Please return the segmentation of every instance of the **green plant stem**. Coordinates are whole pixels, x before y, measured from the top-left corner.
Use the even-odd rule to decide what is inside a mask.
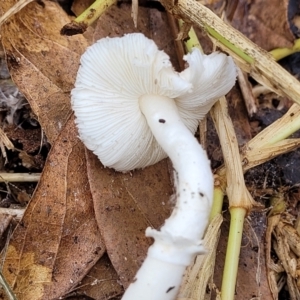
[[[242,236],[243,230],[243,226],[246,213],[246,209],[241,207],[230,207],[230,213],[231,217],[230,226],[229,237],[227,246],[225,263],[222,282],[221,295],[221,300],[233,300],[234,298],[235,288],[236,282],[232,280],[237,278],[238,265],[239,259]]]
[[[273,145],[280,141],[284,140],[285,139],[300,129],[300,115],[296,118],[295,118],[288,123],[283,129],[277,132],[277,134],[276,134],[268,140],[267,145]]]
[[[222,188],[219,186],[218,186],[214,188],[213,203],[213,205],[210,214],[209,221],[211,221],[217,214],[221,214],[222,212],[223,201],[224,195]]]
[[[195,31],[193,27],[192,26],[189,32],[189,40],[187,40],[185,44],[186,44],[187,49],[198,48],[202,53],[203,51],[203,50],[200,43],[198,39]],[[190,49],[189,51],[191,51]]]
[[[189,37],[184,43],[186,50],[186,52],[192,52],[190,51],[194,48],[198,48],[203,54],[203,50],[201,45],[196,34],[196,33],[192,26],[189,31],[188,36]],[[179,28],[182,28],[184,23],[184,21],[180,19],[178,20],[179,26]]]
[[[270,53],[274,58],[277,61],[283,58],[300,51],[300,39],[296,39],[292,48],[277,48],[271,51],[270,52]]]
[[[299,51],[300,50],[295,50],[292,48],[276,48],[278,49],[271,50],[270,53],[274,58],[277,61],[283,58],[295,53]]]
[[[214,29],[210,26],[206,25],[205,29],[209,34],[233,52],[240,57],[245,61],[251,64],[254,63],[255,60],[233,44],[225,38]],[[189,35],[189,40],[185,41],[185,45],[188,52],[190,52],[193,47],[198,47],[203,53],[203,51],[193,27],[191,27],[191,28],[188,35]],[[179,23],[180,29],[185,21],[179,20]]]
[[[245,61],[251,64],[253,64],[255,61],[256,60],[245,53],[245,52],[236,46],[225,38],[215,30],[211,27],[207,25],[206,28],[206,29],[208,33],[222,44],[232,51],[234,53]]]
[[[295,132],[300,129],[300,110],[298,105],[294,103],[290,108],[286,114],[282,117],[274,122],[258,134],[251,140],[246,144],[246,148],[253,149],[258,148],[265,148],[269,146],[274,145],[279,142],[284,140],[288,137]]]
[[[116,3],[116,0],[97,0],[89,7],[74,20],[74,22],[79,23],[83,23],[88,26],[89,26],[99,18],[107,9],[108,8],[115,3]]]

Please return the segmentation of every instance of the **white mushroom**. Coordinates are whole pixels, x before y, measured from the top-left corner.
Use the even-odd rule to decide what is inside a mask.
[[[206,154],[194,136],[199,120],[203,118],[217,99],[228,92],[235,83],[236,69],[232,59],[224,54],[218,53],[203,56],[197,48],[184,57],[190,67],[180,73],[174,71],[167,54],[158,50],[154,42],[141,34],[127,34],[121,38],[103,38],[89,48],[81,58],[81,62],[72,96],[72,102],[80,137],[84,144],[98,156],[103,165],[123,172],[152,165],[166,157],[170,157],[176,174],[175,178],[177,197],[177,203],[172,214],[159,231],[147,228],[146,235],[155,239],[154,243],[149,249],[147,257],[134,282],[130,285],[123,298],[133,300],[174,299],[179,287],[184,270],[196,255],[204,251],[201,242],[207,224],[213,196],[213,177]]]

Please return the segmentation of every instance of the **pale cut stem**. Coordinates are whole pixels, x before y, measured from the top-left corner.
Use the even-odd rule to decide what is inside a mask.
[[[257,113],[257,108],[256,101],[253,95],[251,86],[249,82],[246,74],[238,67],[237,66],[238,78],[239,85],[243,96],[244,101],[248,114],[248,116],[252,117],[254,115],[253,114]]]
[[[123,300],[141,299],[145,300],[162,299],[174,299],[179,289],[185,269],[190,264],[197,254],[205,253],[202,244],[202,238],[207,226],[213,197],[213,177],[209,161],[205,152],[192,134],[185,126],[180,117],[174,100],[160,96],[146,95],[140,98],[140,107],[147,120],[148,124],[152,131],[153,135],[172,161],[175,172],[175,180],[177,203],[171,215],[159,231],[147,227],[146,235],[154,238],[155,242],[148,250],[148,254],[134,281],[124,294]]]
[[[234,299],[235,290],[236,282],[232,279],[237,279],[238,265],[240,252],[240,248],[242,237],[244,220],[247,212],[246,208],[240,207],[231,207],[230,210],[231,219],[230,224],[230,228],[225,261],[225,265],[223,273],[222,285],[221,292],[221,299],[224,300]]]
[[[39,173],[10,173],[0,172],[0,182],[38,182],[40,179],[41,174]]]
[[[14,217],[19,220],[23,217],[25,210],[25,208],[6,208],[0,207],[0,214],[3,214],[10,215]]]
[[[0,26],[8,19],[12,16],[19,12],[21,9],[30,3],[34,1],[35,0],[21,0],[16,3],[7,11],[0,17]]]

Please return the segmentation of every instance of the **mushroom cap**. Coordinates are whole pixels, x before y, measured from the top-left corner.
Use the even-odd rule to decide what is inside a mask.
[[[74,88],[71,94],[72,105],[75,115],[80,138],[88,148],[96,154],[104,166],[110,167],[120,171],[127,171],[148,166],[154,164],[167,156],[155,139],[139,106],[139,98],[144,95],[158,95],[172,98],[176,103],[183,122],[194,135],[197,128],[199,120],[203,118],[217,99],[228,92],[235,83],[236,75],[236,69],[232,59],[224,54],[220,53],[214,53],[210,55],[201,54],[199,50],[195,49],[184,58],[190,66],[181,73],[174,71],[168,55],[163,51],[159,50],[154,42],[138,32],[121,37],[101,39],[87,49],[81,58],[81,62]]]

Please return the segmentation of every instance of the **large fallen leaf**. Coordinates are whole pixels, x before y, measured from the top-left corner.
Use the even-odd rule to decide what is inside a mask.
[[[146,252],[152,241],[145,237],[145,230],[148,226],[159,228],[170,213],[170,197],[172,190],[170,183],[170,178],[166,160],[145,169],[131,172],[127,174],[123,174],[110,169],[104,168],[96,156],[87,150],[87,157],[88,175],[94,202],[96,218],[110,258],[119,275],[122,284],[127,287],[146,256]]]
[[[53,143],[57,135],[62,128],[71,113],[69,93],[73,86],[79,65],[79,59],[88,44],[82,36],[70,37],[60,36],[60,29],[65,23],[69,22],[69,18],[56,2],[46,1],[41,4],[35,1],[28,5],[15,15],[9,18],[1,27],[1,39],[7,58],[8,64],[12,78],[29,102],[33,111],[37,116],[42,127],[45,132],[50,143]],[[2,14],[15,4],[16,0],[8,0],[4,1],[0,1],[0,13]]]
[[[73,122],[70,121],[65,133],[65,142],[60,138],[55,145],[52,153],[46,164],[44,175],[24,217],[22,225],[18,227],[14,233],[8,250],[7,259],[5,263],[5,274],[21,299],[51,299],[66,292],[80,280],[102,254],[105,248],[101,243],[94,216],[92,202],[86,177],[84,152],[81,143],[77,140]],[[33,3],[8,20],[2,29],[3,43],[6,51],[11,73],[20,90],[25,94],[40,122],[49,140],[53,143],[70,113],[70,99],[69,92],[73,85],[79,63],[80,56],[87,44],[81,36],[70,38],[62,37],[59,33],[60,27],[69,19],[56,3],[47,1],[44,6]],[[0,2],[0,9],[4,11],[13,5],[15,1]],[[55,155],[69,152],[70,156],[62,157]],[[46,194],[42,197],[40,192],[46,189]],[[79,198],[83,191],[85,198]],[[40,227],[39,222],[45,225]]]
[[[78,140],[73,118],[71,118],[61,134],[56,141],[50,153],[39,184],[21,222],[15,230],[8,247],[3,271],[4,275],[16,294],[19,300],[26,299],[57,299],[68,291],[78,283],[104,253],[105,247],[101,239],[96,222],[86,170],[86,164],[84,159],[84,145]]]
[[[289,27],[288,16],[287,10],[288,10],[288,0],[259,0],[253,1],[241,0],[239,1],[230,1],[237,3],[237,7],[228,13],[232,15],[232,25],[240,31],[259,46],[268,51],[280,47],[291,47],[295,38],[294,37]]]
[[[112,266],[107,254],[104,254],[100,259],[94,266],[91,270],[80,283],[78,287],[71,291],[70,296],[88,296],[92,299],[96,300],[117,299],[113,298],[123,293],[124,290],[119,280],[118,275]],[[79,298],[74,299],[83,300],[87,298]],[[67,294],[65,299],[69,299]]]

